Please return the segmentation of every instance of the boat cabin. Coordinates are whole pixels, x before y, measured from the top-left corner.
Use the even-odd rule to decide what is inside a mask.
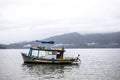
[[[59,59],[63,59],[64,51],[65,53],[64,47],[58,48],[50,48],[44,47],[38,46],[40,47],[31,47],[28,54],[29,57],[37,58],[44,59],[53,59],[54,60]]]

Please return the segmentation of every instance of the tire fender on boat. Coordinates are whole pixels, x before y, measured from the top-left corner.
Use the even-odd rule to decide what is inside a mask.
[[[53,63],[55,60],[55,58],[50,59],[52,60]]]

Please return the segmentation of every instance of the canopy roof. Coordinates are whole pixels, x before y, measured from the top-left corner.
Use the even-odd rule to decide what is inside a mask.
[[[32,47],[29,49],[35,50],[48,51],[53,51],[62,52],[66,51],[64,49],[64,47],[56,48],[51,48],[39,46],[34,46],[36,47]]]

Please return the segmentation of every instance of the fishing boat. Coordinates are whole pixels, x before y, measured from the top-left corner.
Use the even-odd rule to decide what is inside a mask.
[[[64,51],[65,53],[64,47],[58,47],[60,48],[56,47],[49,47],[37,46],[33,46],[32,48],[31,46],[28,53],[21,53],[22,55],[22,57],[25,63],[43,63],[58,64],[75,64],[79,63],[80,59],[71,57],[64,57]],[[39,42],[53,44],[55,43],[52,41],[46,42],[48,41],[36,41]]]

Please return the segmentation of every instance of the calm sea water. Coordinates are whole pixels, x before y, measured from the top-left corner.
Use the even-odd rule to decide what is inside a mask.
[[[25,49],[1,49],[0,52],[0,80],[120,80],[120,49],[66,49],[65,56],[72,57],[70,56],[74,57],[78,54],[82,55],[80,56],[81,60],[81,64],[77,65],[61,65],[35,64],[24,64],[20,52],[26,52],[29,50]]]

